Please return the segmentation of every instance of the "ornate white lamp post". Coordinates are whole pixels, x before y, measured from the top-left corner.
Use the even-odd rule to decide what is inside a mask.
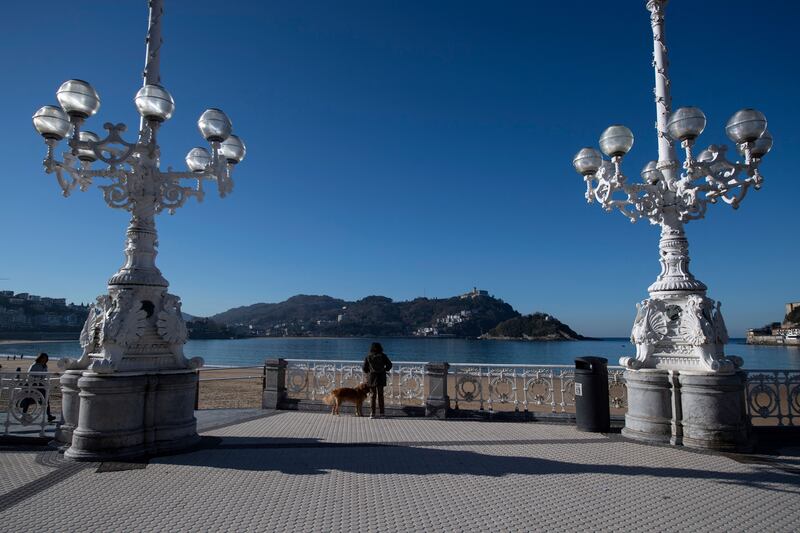
[[[157,133],[162,123],[172,116],[175,106],[171,95],[160,85],[159,64],[161,37],[162,0],[150,0],[144,84],[133,99],[141,118],[137,142],[124,141],[125,124],[104,123],[105,138],[83,128],[85,122],[98,111],[101,102],[93,87],[81,80],[63,82],[56,95],[61,106],[44,106],[33,115],[33,125],[44,138],[48,148],[44,166],[46,172],[55,175],[65,197],[77,187],[86,191],[95,179],[107,182],[99,187],[108,206],[131,212],[125,249],[125,263],[109,280],[108,293],[98,297],[79,337],[83,351],[80,359],[63,361],[64,419],[56,438],[69,446],[67,457],[95,460],[175,449],[193,443],[197,438],[193,409],[196,377],[194,370],[203,364],[202,358],[185,359],[182,348],[187,338],[179,297],[167,293],[168,284],[155,264],[157,241],[155,215],[166,209],[171,215],[191,197],[203,200],[205,180],[215,182],[221,197],[232,191],[231,169],[245,157],[245,144],[231,132],[231,120],[219,109],[207,109],[197,123],[210,148],[195,147],[186,155],[187,171],[161,170]],[[67,139],[69,147],[60,161],[55,154],[59,141]]]
[[[744,413],[742,360],[737,357],[725,357],[723,349],[728,338],[719,303],[706,297],[706,286],[691,274],[684,225],[690,221],[704,218],[708,205],[721,201],[737,208],[751,186],[757,190],[763,184],[758,165],[773,145],[766,118],[756,109],[744,109],[736,112],[727,123],[726,133],[735,144],[742,160],[732,162],[726,158],[727,146],[712,145],[695,156],[694,145],[707,124],[703,112],[695,107],[682,107],[671,113],[670,83],[664,32],[664,10],[667,0],[650,0],[645,4],[650,12],[654,43],[655,94],[658,138],[658,160],[649,162],[641,172],[642,183],[630,183],[621,170],[621,161],[633,145],[633,134],[626,126],[612,125],[601,134],[599,144],[608,161],[595,148],[583,148],[574,156],[573,165],[587,183],[586,199],[590,203],[596,201],[607,211],[617,210],[634,222],[642,218],[661,226],[659,249],[661,273],[648,290],[651,297],[639,303],[631,338],[636,347],[636,357],[622,357],[620,363],[628,368],[629,408],[624,433],[633,438],[708,448],[729,449],[746,447],[748,428]],[[684,150],[684,161],[680,165],[675,148],[676,143]]]

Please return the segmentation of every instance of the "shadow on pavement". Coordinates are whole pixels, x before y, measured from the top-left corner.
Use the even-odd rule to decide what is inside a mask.
[[[467,445],[520,444],[557,446],[581,443],[599,445],[583,440],[502,441],[497,443],[481,441],[476,442],[391,444],[353,443],[331,443],[313,439],[235,437],[204,437],[199,448],[190,453],[152,459],[153,463],[255,471],[276,471],[292,475],[322,475],[331,470],[365,474],[430,475],[443,474],[499,477],[512,474],[530,476],[584,474],[602,474],[620,476],[651,476],[657,478],[677,478],[706,480],[800,495],[800,475],[783,471],[760,469],[744,473],[724,472],[683,468],[633,465],[585,464],[530,457],[494,455],[461,450],[442,449],[441,446]]]

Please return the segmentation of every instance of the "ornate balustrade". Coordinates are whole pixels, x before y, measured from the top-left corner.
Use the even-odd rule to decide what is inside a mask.
[[[457,363],[449,365],[453,383],[453,395],[450,399],[454,409],[472,408],[476,404],[479,410],[495,411],[497,404],[512,406],[515,411],[530,411],[543,406],[549,409],[551,413],[562,414],[575,410],[575,374],[573,366],[561,365],[478,365]],[[627,392],[621,367],[609,367],[608,372],[610,408],[615,409],[625,409],[627,405]]]
[[[748,413],[754,425],[800,426],[800,370],[754,370],[748,372],[748,378],[746,388]]]
[[[354,387],[365,381],[362,369],[363,361],[343,360],[324,360],[286,359],[286,368],[285,387],[289,398],[305,400],[321,400],[333,389],[341,387]],[[395,362],[387,377],[387,385],[384,391],[385,403],[402,407],[408,405],[423,406],[425,401],[425,363],[417,362]]]
[[[465,413],[469,411],[500,412],[535,412],[558,416],[569,415],[574,412],[575,402],[574,385],[575,374],[572,365],[483,365],[458,363],[450,364],[446,374],[431,374],[430,364],[419,362],[396,362],[389,374],[385,391],[386,404],[398,409],[411,408],[410,414],[421,414],[420,408],[431,401],[433,383],[440,379],[439,386],[449,399],[449,408]],[[18,372],[0,373],[0,422],[6,435],[13,431],[13,426],[39,426],[42,436],[47,425],[46,404],[54,401],[52,413],[58,415],[58,380],[55,374]],[[800,370],[749,370],[746,390],[748,415],[755,426],[786,427],[800,427]],[[316,404],[335,387],[355,387],[364,380],[361,361],[284,359],[279,387],[291,401]],[[266,388],[269,369],[265,368],[263,375],[257,375],[250,370],[257,367],[208,369],[208,377],[202,377],[201,381],[208,384],[222,382],[243,385],[232,388],[228,396],[236,397],[251,389]],[[621,415],[627,408],[627,393],[622,367],[608,367],[609,399],[612,414]],[[215,408],[239,406],[237,402],[227,401]]]
[[[58,378],[53,374],[45,372],[7,372],[0,374],[0,414],[3,418],[4,435],[9,435],[11,425],[32,426],[40,426],[40,436],[44,436],[47,419],[47,407],[53,387],[58,385]]]

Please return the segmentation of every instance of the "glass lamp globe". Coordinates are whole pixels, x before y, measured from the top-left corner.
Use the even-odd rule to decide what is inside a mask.
[[[641,177],[646,183],[653,184],[657,183],[663,176],[661,171],[657,167],[657,161],[652,160],[647,163],[643,168],[641,172]]]
[[[767,120],[763,113],[754,109],[747,108],[736,112],[729,120],[726,126],[726,133],[731,140],[737,144],[756,141],[766,130],[767,126]]]
[[[610,157],[623,156],[633,147],[634,137],[630,129],[622,125],[612,125],[603,131],[598,142],[603,153]]]
[[[50,105],[46,105],[37,110],[32,118],[33,125],[39,134],[46,139],[61,140],[69,133],[71,126],[69,118],[62,108]]]
[[[91,162],[96,161],[97,157],[93,149],[89,148],[78,148],[77,153],[78,159],[82,161]],[[88,142],[97,142],[100,140],[98,135],[90,131],[80,131],[78,134],[78,140]]]
[[[667,128],[670,136],[674,139],[682,141],[687,140],[694,140],[702,133],[706,125],[706,117],[701,109],[694,107],[682,107],[671,114],[667,123]]]
[[[170,118],[173,114],[175,107],[174,100],[168,91],[159,85],[152,84],[143,86],[137,93],[134,99],[135,104],[139,114],[147,120],[162,122]]]
[[[239,163],[244,157],[246,153],[246,148],[244,144],[238,136],[234,134],[232,134],[220,144],[220,154],[226,159],[228,163],[235,164]]]
[[[198,127],[204,138],[210,142],[223,142],[231,133],[232,129],[232,125],[230,120],[225,113],[218,109],[214,108],[210,108],[203,112],[201,116],[198,120]]]
[[[751,156],[755,158],[760,158],[767,154],[771,149],[773,145],[773,138],[771,134],[768,130],[765,130],[763,134],[757,139],[753,143],[751,150]],[[745,151],[740,143],[737,147],[740,154],[744,155]]]
[[[598,150],[590,147],[584,147],[577,153],[573,159],[573,166],[578,173],[586,176],[595,174],[603,162],[602,156]]]
[[[211,161],[211,156],[205,148],[199,147],[195,147],[189,151],[185,159],[187,165],[192,172],[201,172],[207,168]]]
[[[90,84],[82,80],[73,80],[75,79],[64,82],[57,91],[57,98],[60,104],[70,117],[75,117],[84,119],[95,114],[98,110],[100,106],[100,100],[98,94]]]

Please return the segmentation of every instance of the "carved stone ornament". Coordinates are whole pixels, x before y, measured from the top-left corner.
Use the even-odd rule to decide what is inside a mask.
[[[142,369],[143,365],[174,369],[199,368],[204,364],[202,358],[187,359],[182,350],[188,336],[186,326],[182,317],[180,297],[164,292],[160,287],[129,287],[122,289],[118,286],[110,287],[110,294],[99,296],[89,312],[80,337],[82,353],[78,359],[64,358],[59,361],[59,367],[63,370],[88,370],[97,373],[108,373],[116,371]]]
[[[631,340],[636,346],[636,357],[624,357],[619,360],[622,365],[630,369],[657,368],[676,370],[693,370],[724,373],[731,372],[742,363],[740,358],[725,358],[723,349],[728,337],[721,311],[721,304],[698,294],[664,298],[649,298],[637,304],[637,315],[632,329]]]
[[[181,305],[180,298],[171,294],[165,294],[162,303],[163,309],[158,313],[157,322],[157,331],[161,338],[168,343],[173,354],[180,359],[184,359],[183,352],[183,347],[188,337],[187,329],[181,313]]]

